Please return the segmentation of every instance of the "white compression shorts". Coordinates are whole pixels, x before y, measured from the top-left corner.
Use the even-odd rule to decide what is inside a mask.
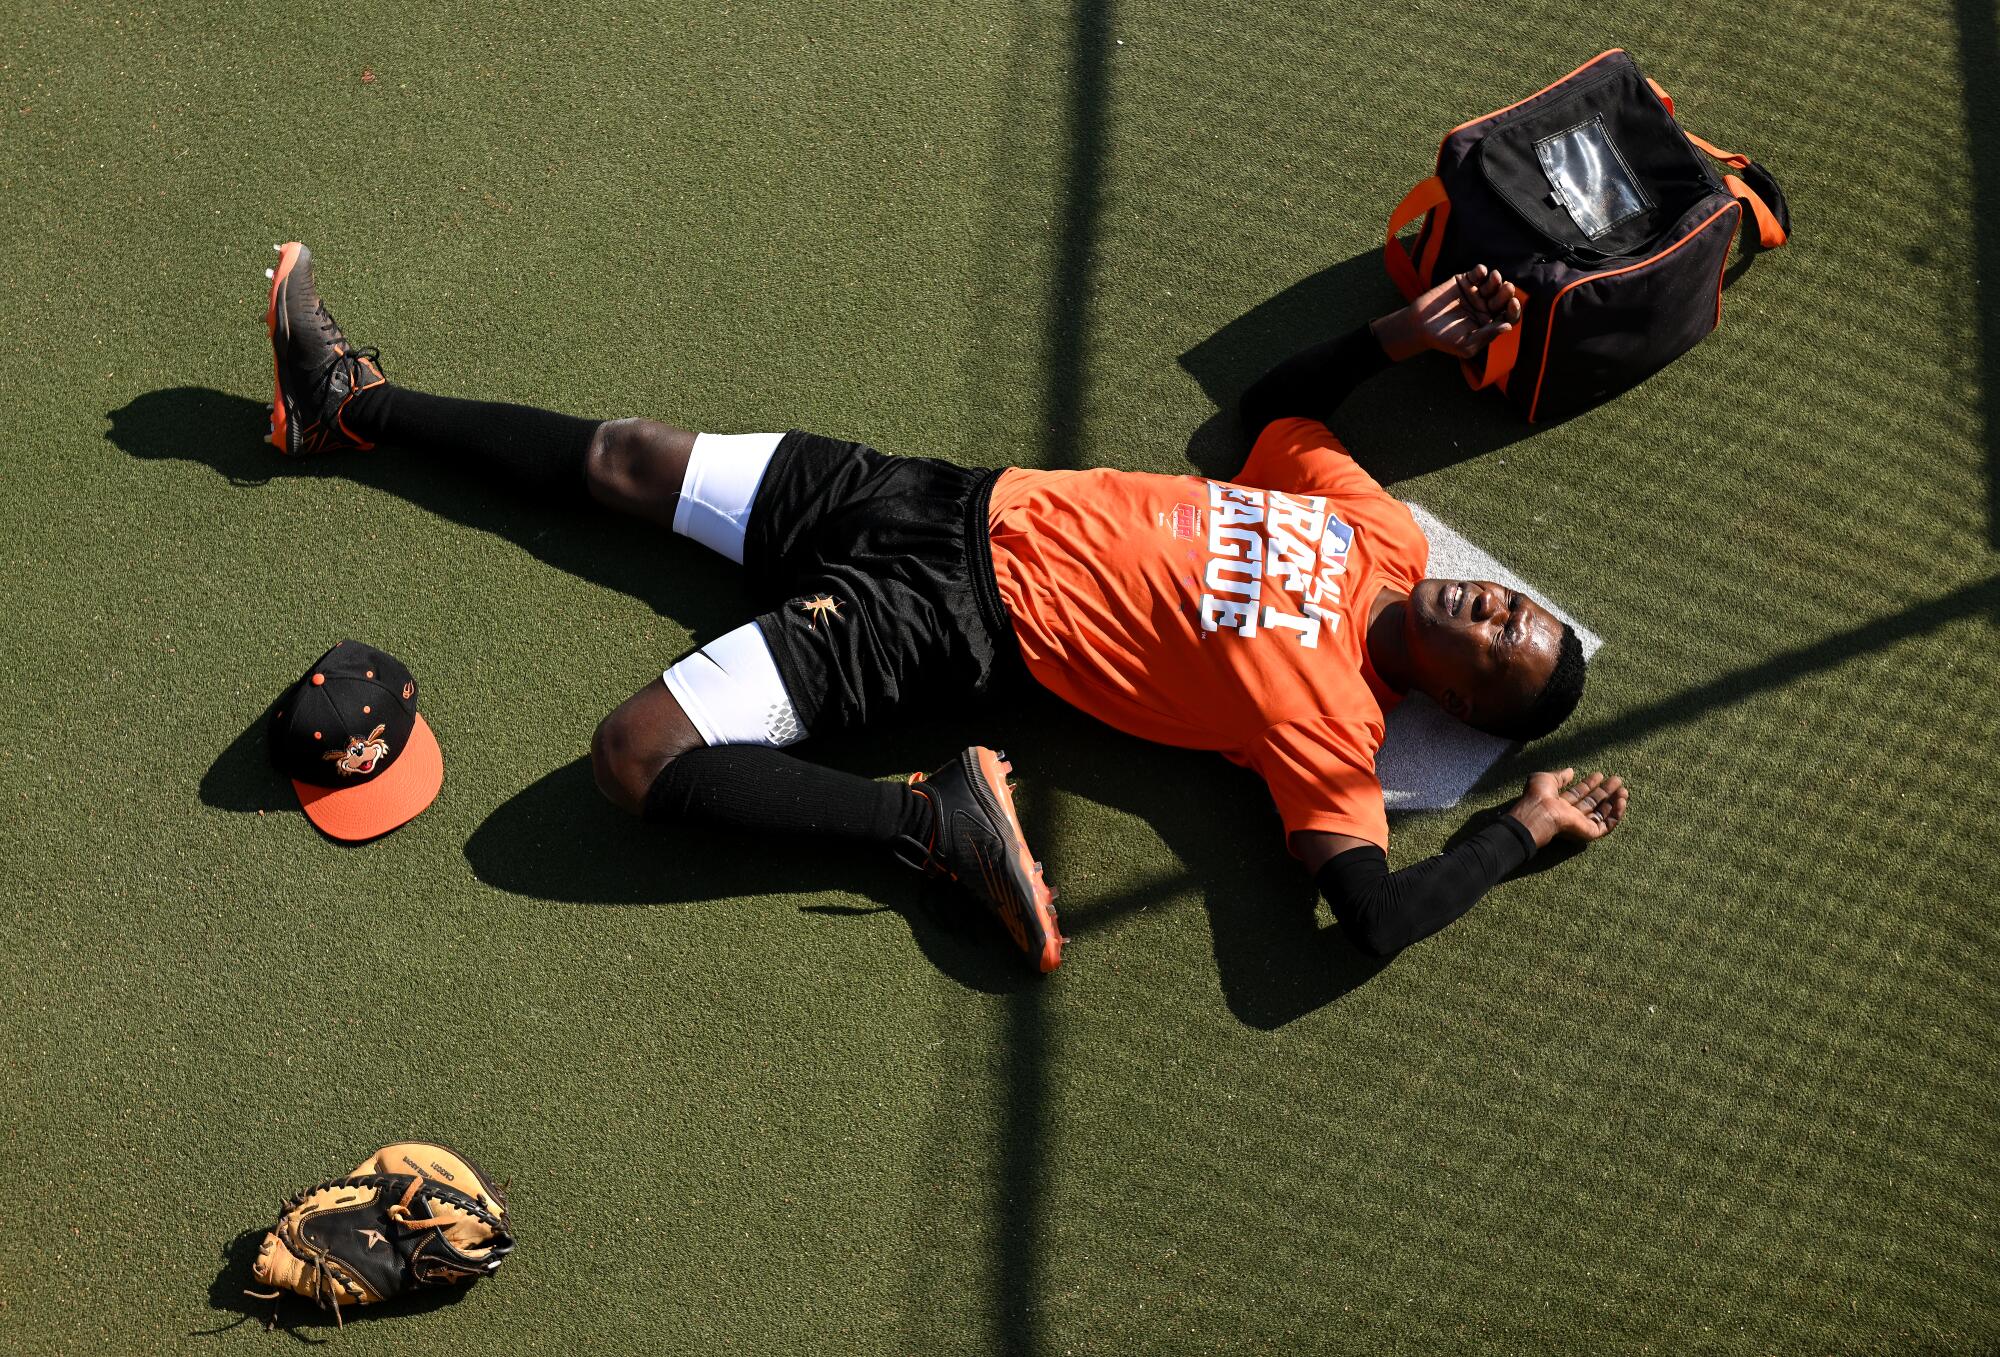
[[[807,733],[784,686],[758,625],[751,621],[681,659],[663,673],[664,683],[708,745],[751,744],[781,747],[801,741]]]
[[[700,432],[694,442],[674,516],[673,531],[713,549],[738,564],[743,564],[746,530],[755,496],[783,434],[773,433],[722,435]]]
[[[662,674],[665,684],[708,745],[753,744],[780,747],[802,741],[806,733],[756,622],[735,629],[675,663]],[[702,433],[696,438],[675,513],[673,530],[742,564],[745,534],[755,495],[782,435],[775,433],[721,435]]]

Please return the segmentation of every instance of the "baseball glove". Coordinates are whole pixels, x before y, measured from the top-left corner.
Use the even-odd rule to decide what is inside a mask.
[[[276,1225],[265,1235],[253,1267],[253,1278],[271,1291],[246,1290],[247,1295],[276,1301],[286,1289],[332,1309],[340,1325],[342,1306],[377,1302],[410,1292],[458,1284],[494,1273],[516,1245],[503,1193],[467,1158],[434,1143],[402,1142],[379,1149],[347,1177],[317,1184],[282,1203]]]

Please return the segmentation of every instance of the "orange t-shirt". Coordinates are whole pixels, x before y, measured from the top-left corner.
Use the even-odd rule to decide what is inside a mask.
[[[1355,836],[1387,848],[1387,822],[1374,764],[1387,713],[1400,699],[1377,678],[1365,654],[1365,630],[1372,602],[1384,586],[1406,593],[1425,575],[1429,545],[1408,512],[1356,463],[1324,424],[1291,417],[1268,425],[1235,482],[1104,469],[1080,471],[1007,470],[996,483],[989,509],[995,576],[1030,672],[1039,682],[1081,710],[1121,730],[1159,743],[1218,751],[1264,777],[1289,832],[1320,830]]]

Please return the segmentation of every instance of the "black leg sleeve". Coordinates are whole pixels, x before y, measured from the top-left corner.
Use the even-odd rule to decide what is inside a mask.
[[[805,834],[893,845],[904,836],[922,843],[930,836],[931,802],[901,782],[881,782],[807,762],[767,746],[724,745],[693,749],[670,762],[649,789],[643,813],[648,821],[680,820],[763,835],[773,851],[787,851],[785,836]]]
[[[573,501],[588,500],[584,463],[591,439],[601,422],[532,407],[435,396],[388,384],[358,397],[345,420],[366,440],[457,456],[481,471],[496,470],[530,493]]]
[[[1466,912],[1487,890],[1534,855],[1536,844],[1524,826],[1510,815],[1505,815],[1445,852],[1391,874],[1384,850],[1370,845],[1339,854],[1323,865],[1316,879],[1343,930],[1362,952],[1384,957],[1433,934]]]
[[[1344,335],[1304,349],[1268,372],[1246,391],[1238,404],[1242,425],[1253,439],[1271,422],[1284,417],[1305,417],[1325,422],[1361,382],[1392,365],[1368,325],[1363,325]]]

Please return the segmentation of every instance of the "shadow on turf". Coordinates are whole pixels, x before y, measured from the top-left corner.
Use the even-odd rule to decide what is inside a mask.
[[[737,570],[707,550],[640,521],[610,515],[586,503],[553,504],[516,493],[489,472],[442,455],[396,450],[288,459],[263,442],[268,416],[264,403],[208,388],[176,387],[144,393],[110,414],[106,440],[131,456],[148,460],[183,460],[205,464],[238,490],[255,491],[278,479],[334,477],[395,494],[440,517],[506,539],[538,559],[605,588],[627,594],[706,639],[738,625],[751,608]]]
[[[1986,280],[2000,278],[2000,111],[1990,96],[1992,72],[2000,65],[2000,17],[1990,0],[1955,0],[1954,13],[1958,34],[1968,153],[1972,170],[1972,221],[1977,302],[1972,308],[1976,330],[1974,338],[1987,477],[1989,547],[2000,551],[2000,307],[1995,307],[1995,284]]]
[[[977,740],[1007,747],[1020,770],[1023,811],[1032,840],[1075,843],[1062,822],[1059,793],[1122,810],[1147,822],[1164,840],[1165,868],[1135,888],[1092,899],[1087,886],[1092,863],[1075,854],[1050,866],[1059,887],[1066,872],[1075,881],[1061,911],[1070,964],[1089,965],[1099,942],[1123,932],[1126,946],[1143,946],[1144,915],[1198,889],[1206,906],[1221,986],[1231,1011],[1248,1025],[1273,1029],[1335,1001],[1379,972],[1385,962],[1362,955],[1319,913],[1316,888],[1281,848],[1282,832],[1258,779],[1205,753],[1169,749],[1115,735],[1037,696],[985,718],[814,742],[814,760],[873,776],[938,764],[949,750]],[[537,899],[606,905],[694,904],[768,895],[815,895],[832,887],[874,902],[873,907],[812,903],[798,907],[836,923],[845,916],[893,912],[905,921],[918,948],[941,972],[969,988],[989,993],[1016,993],[1040,984],[999,929],[952,888],[922,881],[875,850],[818,844],[772,853],[724,834],[638,823],[608,807],[598,794],[586,758],[556,769],[494,811],[466,843],[465,855],[476,876],[493,887]]]
[[[1071,845],[1051,866],[1052,880],[1073,882],[1061,911],[1069,964],[1089,965],[1100,945],[1143,949],[1145,928],[1176,925],[1165,917],[1188,892],[1199,891],[1208,917],[1220,985],[1231,1012],[1251,1027],[1274,1029],[1336,1001],[1377,974],[1386,963],[1357,952],[1323,914],[1314,885],[1282,849],[1282,830],[1256,777],[1209,754],[1156,746],[1110,732],[1043,695],[1030,692],[976,713],[813,742],[814,760],[875,777],[935,764],[966,742],[1000,744],[1015,757],[1029,839]],[[830,918],[889,909],[905,919],[920,950],[947,975],[982,992],[1017,992],[1038,984],[996,928],[970,913],[954,892],[937,890],[872,852],[817,844],[808,851],[764,853],[717,836],[640,824],[610,809],[596,792],[586,759],[555,770],[493,812],[464,848],[476,876],[497,888],[540,899],[622,905],[693,903],[767,894],[811,895],[832,885],[875,902],[875,908],[812,904],[801,907]],[[1586,764],[1604,748],[1621,745],[1971,615],[2000,620],[1999,575],[1719,677],[1659,702],[1515,751],[1489,774],[1486,786],[1507,786],[1543,767]],[[1092,861],[1062,820],[1065,796],[1115,808],[1145,822],[1162,839],[1162,869],[1108,896],[1091,894]],[[1475,832],[1511,804],[1512,795],[1466,818],[1451,842]],[[1575,854],[1558,846],[1539,854],[1522,875],[1546,871]]]
[[[1526,776],[1537,769],[1588,764],[1605,749],[1635,742],[1661,729],[1691,723],[1720,708],[1732,706],[1810,675],[1921,636],[1965,617],[1983,616],[1990,625],[2000,626],[2000,575],[1992,575],[1918,604],[1724,674],[1655,702],[1587,725],[1568,726],[1535,745],[1516,748],[1486,775],[1488,781]]]
[[[1043,465],[1052,469],[1078,467],[1085,419],[1091,316],[1088,300],[1096,289],[1104,196],[1115,0],[1071,0],[1062,46],[1069,60],[1063,85],[1060,213],[1049,236],[1056,249],[1055,268],[1048,274],[1039,366]],[[1005,1062],[1005,1078],[984,1088],[998,1122],[999,1145],[972,1152],[992,1173],[985,1285],[989,1350],[1011,1357],[1037,1357],[1048,1350],[1044,1315],[1051,1283],[1043,1246],[1049,1234],[1047,1161],[1051,1138],[1048,1090],[1049,1018],[1046,991],[1037,985],[1009,998],[1004,1022],[991,1039]],[[1002,318],[1020,301],[1017,229],[1040,232],[1044,224],[1020,220],[1015,211],[1015,186],[1036,181],[1043,169],[1023,137],[996,160],[983,257],[987,264],[980,314]],[[1059,832],[1055,798],[1035,795],[1019,805],[1027,841],[1069,850],[1075,836]],[[1048,58],[1035,48],[1043,24],[1017,20],[1007,60],[1011,84]],[[1029,744],[1007,732],[1017,768],[1058,768],[1048,755],[1074,750]],[[1042,736],[1076,725],[1074,714],[1062,711],[1051,721],[1027,722],[1023,731]],[[1073,904],[1060,925],[1074,937],[1086,932]],[[1014,88],[1013,97],[1040,103],[1031,84]],[[985,362],[1005,361],[999,348],[981,346]],[[951,1142],[956,1128],[940,1127],[935,1143]],[[1009,327],[1001,322],[985,329],[987,338]],[[913,1332],[906,1336],[921,1346],[925,1336]]]
[[[313,1336],[307,1331],[327,1330],[422,1314],[456,1304],[472,1289],[469,1285],[441,1287],[373,1305],[343,1307],[338,1321],[330,1310],[321,1310],[305,1299],[286,1293],[278,1302],[245,1295],[245,1288],[256,1287],[251,1270],[268,1227],[260,1226],[245,1229],[221,1247],[222,1266],[209,1288],[209,1305],[214,1310],[234,1314],[238,1317],[214,1328],[192,1331],[190,1337],[220,1335],[251,1321],[280,1330],[297,1342],[316,1346],[332,1340]]]
[[[271,762],[267,730],[282,695],[274,700],[223,750],[203,776],[197,792],[203,804],[236,813],[302,812],[289,780]]]
[[[475,875],[489,886],[541,900],[616,906],[710,905],[719,909],[764,909],[772,906],[741,898],[777,895],[820,897],[832,890],[874,902],[873,907],[817,901],[796,906],[836,927],[846,918],[892,912],[903,919],[921,952],[944,973],[971,989],[989,993],[1013,992],[1034,981],[996,925],[959,907],[955,899],[876,852],[821,840],[774,853],[752,841],[692,827],[642,823],[614,809],[600,796],[586,756],[556,769],[494,810],[469,839],[463,852]]]
[[[1379,317],[1401,304],[1385,275],[1380,250],[1370,250],[1321,269],[1258,305],[1182,355],[1179,362],[1219,409],[1190,435],[1186,459],[1201,475],[1226,478],[1240,469],[1250,442],[1234,412],[1243,391],[1266,371],[1298,351]],[[1428,358],[1399,365],[1367,381],[1343,403],[1332,422],[1338,434],[1382,484],[1396,484],[1505,447],[1549,425],[1530,426],[1497,396],[1469,391],[1455,363]]]

